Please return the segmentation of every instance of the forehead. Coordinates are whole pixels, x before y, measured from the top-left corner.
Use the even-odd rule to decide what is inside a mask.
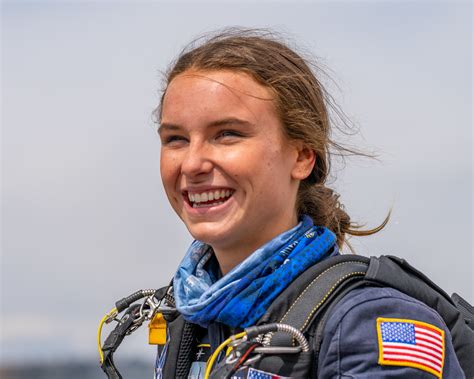
[[[222,90],[226,89],[232,92],[237,92],[243,95],[251,96],[268,100],[272,100],[272,97],[269,89],[259,83],[250,75],[241,71],[223,70],[213,70],[209,71],[197,70],[188,70],[176,76],[170,83],[166,92],[168,93],[171,88],[178,85],[191,85],[200,83],[202,86],[211,87],[216,90]]]
[[[162,107],[161,122],[165,122],[167,118],[181,116],[187,113],[208,113],[217,112],[258,113],[264,111],[274,111],[273,98],[271,91],[254,80],[250,75],[240,72],[221,70],[219,71],[187,71],[175,77],[169,84],[164,97]]]

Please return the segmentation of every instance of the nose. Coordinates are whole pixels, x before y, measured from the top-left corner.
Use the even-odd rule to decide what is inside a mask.
[[[191,179],[195,179],[210,173],[212,170],[213,165],[211,159],[211,154],[210,147],[203,142],[191,142],[182,162],[181,169],[182,174],[187,177]]]

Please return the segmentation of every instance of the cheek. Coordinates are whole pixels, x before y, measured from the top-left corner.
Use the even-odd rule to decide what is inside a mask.
[[[265,182],[270,175],[271,177],[272,165],[272,158],[268,157],[268,154],[263,154],[255,152],[246,152],[245,154],[241,154],[231,157],[229,156],[224,158],[222,166],[225,172],[230,175],[233,179],[242,184],[244,181],[253,186],[259,185],[256,183]]]
[[[166,154],[161,154],[160,161],[160,172],[162,181],[165,187],[168,187],[173,184],[174,178],[176,178],[178,170],[177,160],[170,157]]]
[[[272,168],[274,163],[281,161],[281,149],[279,149],[276,142],[270,139],[253,146],[249,146],[236,154],[235,161],[238,161],[242,168],[252,172],[256,172],[263,173]]]

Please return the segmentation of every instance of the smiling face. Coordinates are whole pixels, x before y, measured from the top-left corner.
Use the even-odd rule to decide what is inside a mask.
[[[231,266],[239,262],[261,245],[297,223],[295,204],[299,181],[308,175],[312,166],[302,159],[302,151],[284,137],[281,123],[275,111],[271,92],[246,74],[228,71],[187,71],[174,78],[169,85],[163,100],[159,133],[162,142],[160,167],[162,180],[169,200],[173,208],[186,225],[193,237],[212,246],[223,270],[227,271],[221,262],[228,258]]]

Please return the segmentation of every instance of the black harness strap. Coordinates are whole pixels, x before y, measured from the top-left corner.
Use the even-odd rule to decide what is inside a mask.
[[[354,260],[341,262],[329,267],[318,275],[306,286],[298,297],[291,305],[283,316],[278,322],[290,325],[305,333],[311,325],[316,315],[320,313],[324,305],[329,303],[331,298],[335,296],[343,290],[354,279],[364,277],[369,265],[365,262]],[[280,346],[291,346],[293,343],[290,335],[286,333],[275,333],[271,341],[271,345]]]
[[[352,284],[345,286],[343,290],[338,292],[325,307],[326,308],[319,313],[317,318],[313,320],[313,329],[317,330],[310,330],[309,332],[311,336],[312,343],[313,359],[312,366],[311,370],[312,374],[311,378],[317,378],[317,374],[319,358],[320,351],[325,327],[327,321],[331,314],[333,309],[337,304],[346,294],[355,289],[362,286],[368,283],[364,280],[360,280],[360,277],[357,277],[358,280],[352,280]]]
[[[179,348],[177,360],[176,371],[176,378],[180,379],[183,378],[187,378],[193,359],[194,350],[194,346],[196,341],[195,335],[196,331],[196,326],[193,324],[186,321],[184,323],[182,337]]]
[[[466,323],[467,324],[468,324],[471,329],[474,329],[474,307],[471,305],[464,299],[459,295],[457,293],[453,293],[451,297],[452,300],[456,306],[456,307],[461,313]]]
[[[101,367],[109,379],[122,379],[122,377],[114,363],[113,355],[120,345],[127,334],[129,334],[138,327],[141,323],[137,326],[135,323],[139,315],[142,304],[131,304],[145,296],[154,290],[140,290],[127,297],[116,302],[116,306],[118,313],[126,310],[117,325],[109,335],[102,346],[102,350],[104,357]],[[155,291],[153,296],[156,300],[160,301],[167,296],[168,287],[164,287]]]
[[[167,329],[170,336],[166,354],[166,362],[163,368],[163,378],[168,379],[183,379],[188,377],[189,372],[193,359],[193,355],[195,352],[196,332],[197,328],[194,324],[185,321],[183,317],[177,313],[164,315],[167,325]]]
[[[121,321],[109,335],[105,341],[102,347],[104,358],[101,368],[106,374],[109,379],[122,379],[121,375],[114,364],[113,355],[122,342],[127,333],[133,326],[136,314],[139,312],[141,304],[135,304],[130,306],[122,318]]]

